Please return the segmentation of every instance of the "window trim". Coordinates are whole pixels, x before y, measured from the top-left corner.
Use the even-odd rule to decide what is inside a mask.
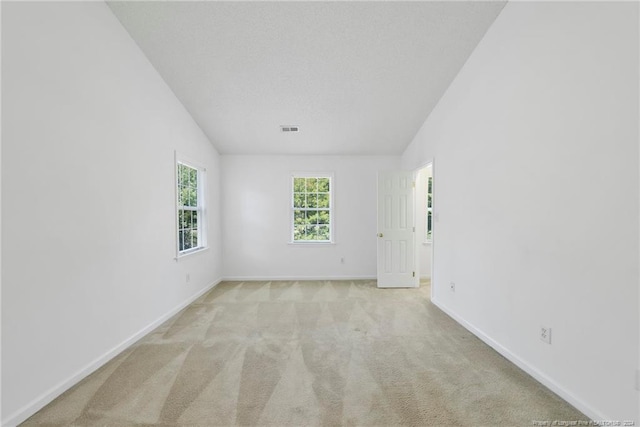
[[[291,172],[289,179],[289,215],[288,226],[289,240],[287,244],[299,246],[312,246],[335,245],[335,205],[334,201],[335,197],[335,176],[333,172]],[[329,190],[329,240],[318,241],[310,240],[294,240],[294,232],[295,228],[294,219],[294,178],[328,178],[330,183]]]
[[[174,189],[175,193],[174,210],[174,218],[175,260],[197,253],[204,251],[208,249],[207,238],[207,227],[208,223],[207,219],[206,180],[206,175],[207,169],[200,164],[186,157],[174,152]],[[198,246],[186,250],[180,251],[179,233],[180,229],[178,222],[180,208],[198,212]],[[180,164],[197,170],[197,190],[198,206],[194,207],[181,207],[179,204],[179,173],[178,169]]]

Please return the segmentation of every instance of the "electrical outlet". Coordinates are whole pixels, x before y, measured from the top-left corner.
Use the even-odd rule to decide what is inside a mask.
[[[190,275],[188,272],[186,275],[186,283],[190,283]]]
[[[450,282],[450,290],[453,292],[455,292],[455,282]]]
[[[552,332],[551,328],[545,327],[546,326],[541,326],[540,331],[540,339],[548,344],[551,344],[551,332]]]

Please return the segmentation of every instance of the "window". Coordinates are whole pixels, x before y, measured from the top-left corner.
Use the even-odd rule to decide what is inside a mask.
[[[179,161],[176,163],[177,185],[177,246],[178,256],[197,251],[205,247],[203,227],[204,229],[204,199],[203,195],[204,169],[200,168]]]
[[[432,238],[432,212],[433,208],[432,206],[433,184],[433,177],[429,175],[427,184],[426,213],[426,240],[431,242]]]
[[[332,242],[332,177],[327,175],[315,176],[298,175],[292,176],[292,242]]]

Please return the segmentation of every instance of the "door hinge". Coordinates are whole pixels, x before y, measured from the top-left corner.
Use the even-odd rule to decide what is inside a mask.
[[[414,180],[412,183],[412,187],[415,188],[416,184],[416,183]]]
[[[413,228],[413,232],[415,232],[415,225]]]
[[[415,271],[412,272],[412,277],[415,277]]]

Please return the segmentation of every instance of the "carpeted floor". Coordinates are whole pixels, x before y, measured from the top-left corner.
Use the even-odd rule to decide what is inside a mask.
[[[531,426],[535,421],[582,420],[586,417],[491,349],[429,302],[429,285],[416,289],[377,289],[374,281],[310,281],[306,282],[224,282],[26,421],[23,425],[111,425],[126,426],[145,424],[172,426],[259,425],[284,426],[496,426]]]

